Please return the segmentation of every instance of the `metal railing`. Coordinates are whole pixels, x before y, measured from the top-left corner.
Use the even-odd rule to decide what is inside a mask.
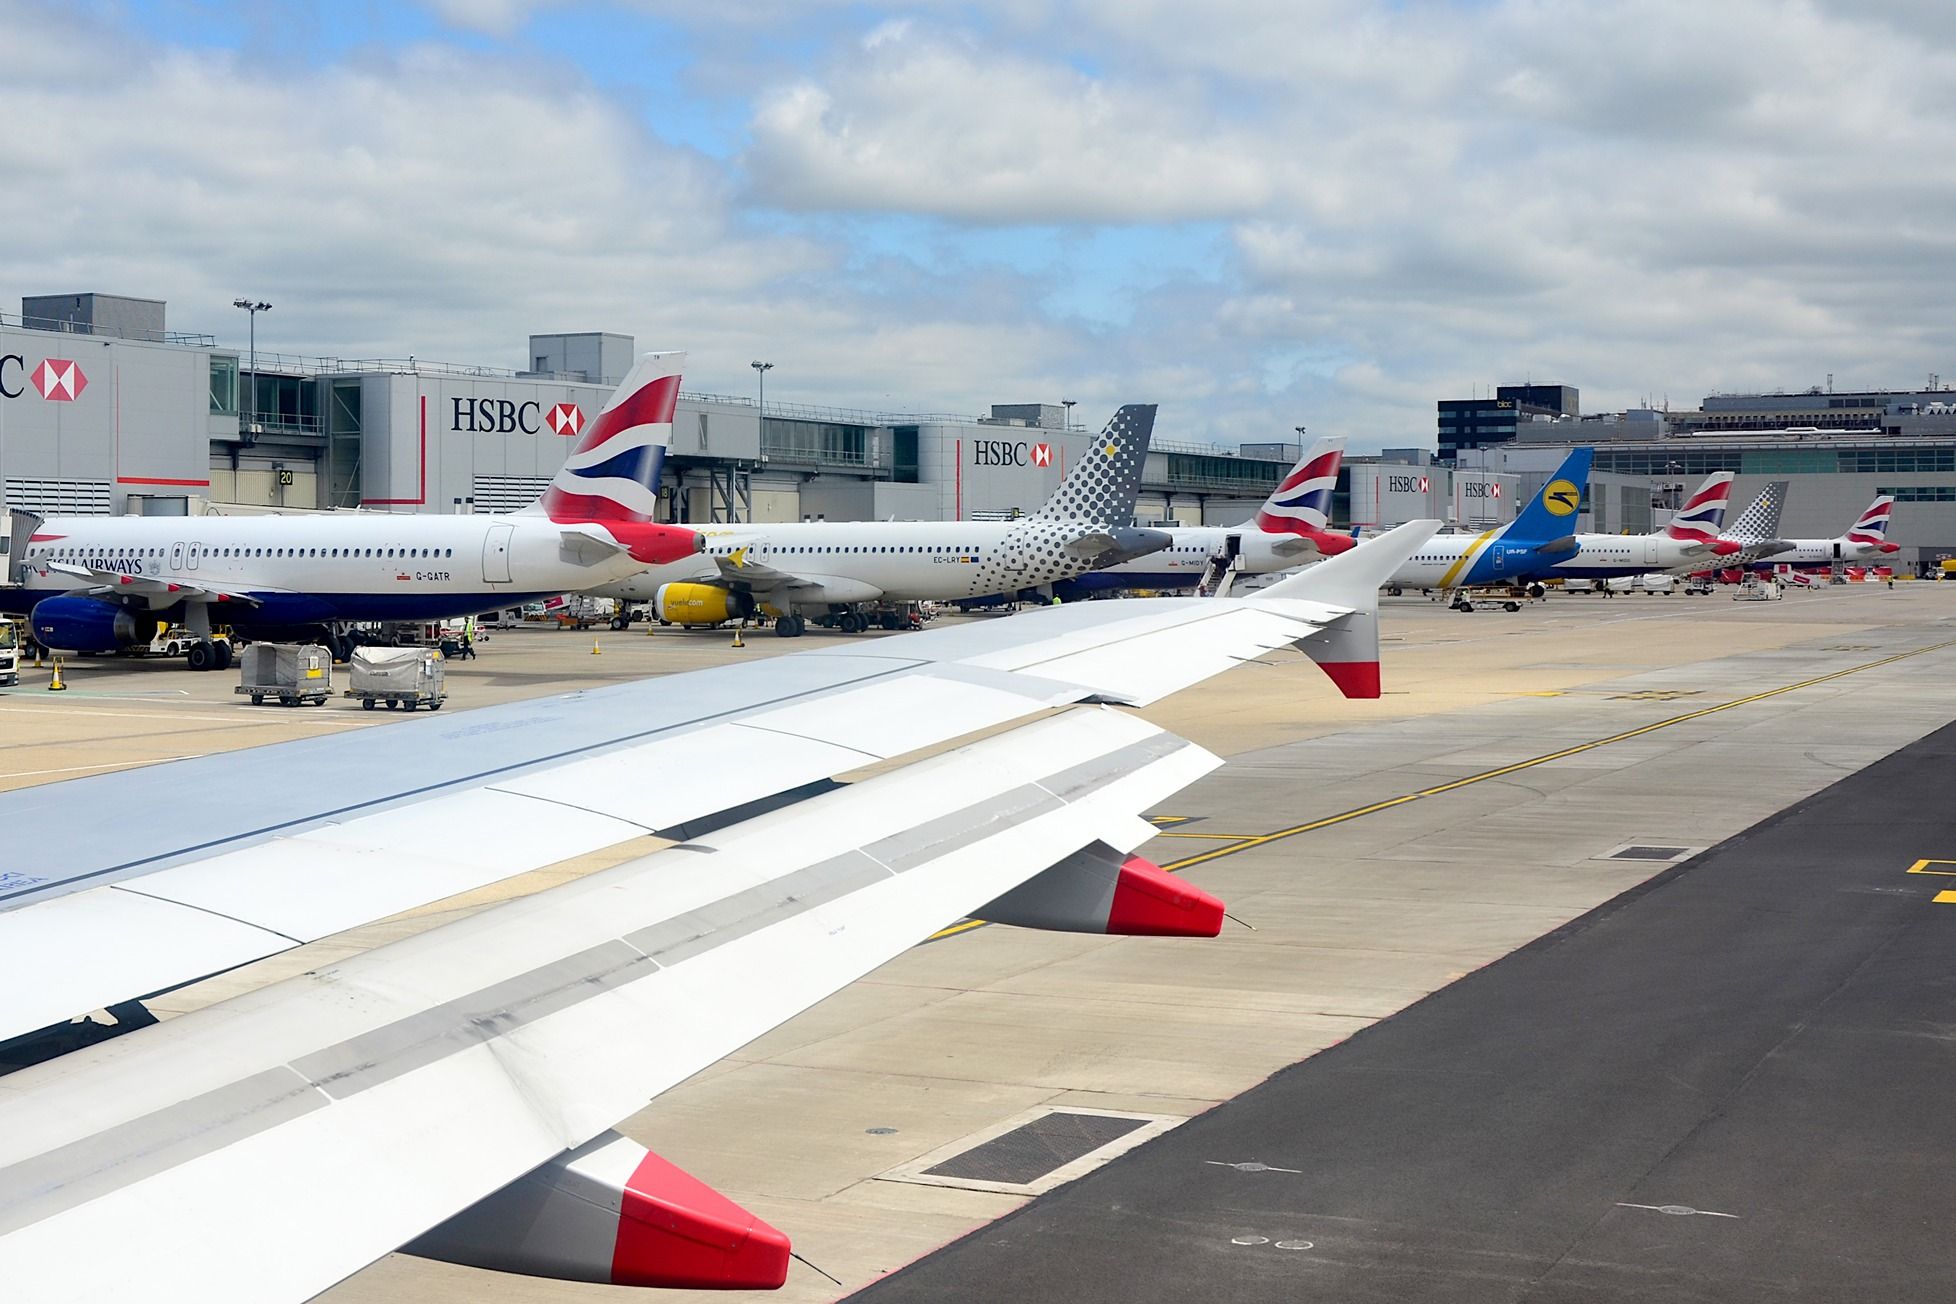
[[[0,312],[0,325],[57,333],[205,348],[215,347],[215,337],[207,334],[175,331],[117,331],[97,328],[90,325],[56,318],[28,317]]]

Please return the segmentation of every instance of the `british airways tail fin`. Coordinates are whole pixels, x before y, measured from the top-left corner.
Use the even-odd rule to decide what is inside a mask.
[[[1541,544],[1568,538],[1576,532],[1577,515],[1588,478],[1594,449],[1575,448],[1524,509],[1504,530],[1502,536],[1507,542]]]
[[[1886,543],[1886,537],[1893,504],[1895,500],[1894,495],[1883,494],[1877,497],[1870,506],[1847,531],[1845,537],[1848,543],[1868,545],[1883,545],[1882,551],[1898,551],[1900,546]]]
[[[1331,502],[1341,463],[1344,444],[1343,438],[1319,438],[1267,498],[1254,521],[1260,531],[1269,534],[1286,534],[1314,540],[1320,552],[1328,556],[1348,550],[1353,545],[1347,536],[1331,533],[1328,528]]]
[[[575,447],[538,502],[525,510],[526,514],[541,514],[558,523],[650,522],[656,517],[660,471],[670,440],[685,352],[644,353],[595,418],[580,430],[565,431],[576,436]]]
[[[1157,411],[1155,404],[1128,404],[1118,410],[1098,438],[1068,470],[1050,498],[1032,515],[1034,519],[1078,521],[1123,526],[1133,525],[1134,510]]]
[[[1735,474],[1727,470],[1711,474],[1685,501],[1662,532],[1666,537],[1688,543],[1709,544],[1717,540],[1721,532]]]
[[[1377,609],[1379,590],[1397,570],[1441,529],[1439,521],[1411,521],[1259,591],[1245,602],[1271,598],[1311,600],[1349,609],[1349,613],[1298,643],[1347,698],[1378,698],[1381,694]]]

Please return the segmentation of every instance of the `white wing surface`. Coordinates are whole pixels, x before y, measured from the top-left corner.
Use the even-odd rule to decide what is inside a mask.
[[[1075,701],[1140,701],[1287,641],[1334,665],[1376,646],[1375,585],[1434,530],[1409,526],[1244,602],[1106,602],[878,644],[773,660],[768,691],[743,674],[696,692],[699,674],[641,685],[687,701],[683,722],[656,727],[655,701],[611,689],[441,722],[441,730],[389,729],[390,779],[308,802],[268,797],[256,822],[194,827],[145,862],[109,866],[110,884],[38,896],[13,916],[110,930],[139,895],[184,915],[148,920],[169,941],[219,913],[271,937],[294,937],[389,906],[385,879],[419,873],[422,894],[507,869],[540,853],[516,836],[545,803],[584,810],[578,845],[715,815],[720,825],[681,844],[332,966],[0,1078],[0,1281],[25,1300],[120,1298],[137,1281],[146,1300],[300,1301],[596,1137],[651,1098],[953,921],[1081,856],[1125,855],[1153,833],[1140,814],[1219,763],[1196,746],[1111,708],[1067,710],[910,765],[757,814],[737,810],[757,792]],[[187,944],[174,962],[194,968],[241,949],[228,934]],[[308,742],[252,752],[266,772],[319,751]],[[441,839],[449,828],[472,833],[486,870]],[[793,758],[764,784],[740,778],[779,750]],[[106,969],[104,946],[83,928],[69,935]]]
[[[522,703],[0,794],[0,827],[17,830],[11,874],[0,875],[0,1040],[187,983],[373,920],[650,833],[670,835],[852,770],[1082,700],[1143,704],[1273,649],[1310,637],[1374,639],[1366,575],[1348,592],[1330,563],[1243,600],[1164,599],[1096,602]],[[1394,534],[1374,542],[1373,560],[1412,537]]]

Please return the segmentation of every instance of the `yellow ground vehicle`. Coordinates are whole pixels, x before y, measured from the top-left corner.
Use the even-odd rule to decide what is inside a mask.
[[[20,626],[12,620],[0,618],[0,685],[13,686],[19,683]]]

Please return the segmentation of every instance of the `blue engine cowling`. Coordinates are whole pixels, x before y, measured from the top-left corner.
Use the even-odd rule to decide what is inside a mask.
[[[117,603],[86,597],[63,596],[46,599],[35,605],[31,614],[31,624],[35,640],[45,647],[87,653],[114,651],[131,644],[146,643],[155,635],[157,620],[145,613],[133,613]]]

